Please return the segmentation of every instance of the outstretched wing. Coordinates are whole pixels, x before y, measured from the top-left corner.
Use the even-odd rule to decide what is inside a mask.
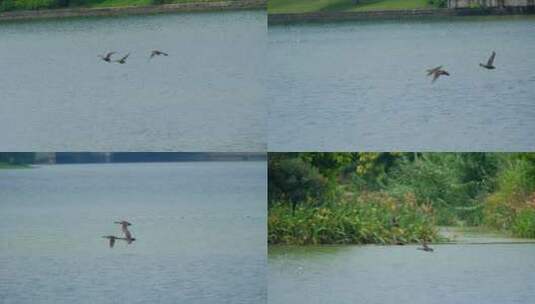
[[[432,69],[428,69],[427,72],[427,76],[429,76],[433,74],[437,71],[441,69],[442,67],[443,66],[440,66],[436,67]]]
[[[126,225],[123,225],[122,228],[122,230],[124,234],[127,239],[131,239],[132,237],[132,236]]]
[[[432,84],[433,83],[439,78],[440,74],[436,72],[433,74]]]
[[[126,54],[121,60],[123,61],[127,59],[129,57],[130,53]]]
[[[105,56],[105,58],[109,59],[112,55],[116,53],[117,52],[108,52]]]
[[[496,53],[493,51],[489,59],[488,60],[487,64],[488,66],[492,66],[495,58]]]

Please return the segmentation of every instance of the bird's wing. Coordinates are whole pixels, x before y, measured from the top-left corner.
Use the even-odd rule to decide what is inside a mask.
[[[161,52],[164,56],[168,56],[168,53],[162,52]]]
[[[152,57],[156,56],[156,52],[154,51],[152,51],[150,57],[150,58],[154,58]]]
[[[126,238],[129,239],[133,238],[132,237],[132,236],[129,230],[125,227],[123,230],[124,233]]]
[[[125,60],[129,57],[130,53],[126,54],[122,59],[123,60]]]
[[[117,52],[108,52],[105,57],[108,58],[109,58],[114,54]]]
[[[427,76],[430,76],[431,75],[442,68],[442,66],[440,66],[430,69],[427,70]]]
[[[495,58],[496,53],[493,51],[487,63],[487,65],[492,66]]]
[[[110,238],[110,240],[109,244],[110,248],[113,248],[115,242],[115,238]]]
[[[433,77],[432,81],[433,83],[437,80],[440,75],[439,73],[435,72],[434,74],[433,72]]]

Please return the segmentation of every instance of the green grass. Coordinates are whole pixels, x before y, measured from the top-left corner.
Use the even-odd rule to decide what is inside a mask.
[[[141,6],[145,6],[161,4],[183,3],[196,2],[215,2],[221,0],[164,0],[160,1],[154,0],[71,0],[68,7],[73,8],[79,7],[92,8],[118,7]],[[58,0],[0,0],[0,12],[4,11],[23,10],[53,9],[56,8],[65,8],[66,1]]]
[[[30,168],[30,166],[29,165],[21,164],[14,164],[4,163],[0,162],[0,170],[5,169],[21,169]]]
[[[350,201],[312,206],[300,206],[293,213],[290,203],[276,203],[271,205],[268,210],[268,244],[303,245],[334,244],[399,244],[416,243],[424,239],[432,242],[440,240],[432,211],[428,206],[419,206],[411,199],[398,200],[383,193],[368,193]]]
[[[298,13],[332,11],[342,12],[361,11],[384,10],[420,9],[437,8],[434,5],[429,3],[429,0],[361,0],[359,4],[355,5],[351,0],[269,0],[268,5],[268,13]]]

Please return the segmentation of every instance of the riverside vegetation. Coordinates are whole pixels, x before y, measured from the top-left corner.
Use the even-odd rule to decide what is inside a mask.
[[[535,238],[535,153],[269,153],[268,240],[269,244],[293,244],[297,245],[316,244],[403,244],[424,241],[437,242],[443,239],[438,233],[437,226],[458,226],[497,230],[519,237]]]
[[[385,10],[429,9],[438,8],[443,8],[447,6],[447,0],[270,0],[268,3],[268,11],[270,14],[285,13],[299,13],[322,12],[355,12],[362,11]]]
[[[200,2],[215,2],[218,0],[0,0],[0,12],[4,11],[23,10],[56,9],[54,8],[74,8],[78,7],[91,8],[120,7],[137,6],[145,6],[177,3]]]

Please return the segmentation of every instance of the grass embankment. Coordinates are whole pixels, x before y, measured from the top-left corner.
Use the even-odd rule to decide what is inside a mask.
[[[25,164],[16,164],[4,163],[0,162],[0,170],[3,169],[21,169],[30,168],[30,166]]]
[[[268,170],[269,178],[268,240],[270,244],[360,244],[373,243],[384,244],[413,243],[422,240],[439,241],[438,226],[474,227],[520,238],[535,238],[535,153],[270,153]]]
[[[268,13],[272,14],[283,13],[300,13],[323,12],[357,12],[379,10],[396,10],[419,9],[428,9],[442,7],[445,1],[437,0],[360,0],[357,5],[351,0],[268,0]]]
[[[197,2],[218,2],[218,0],[0,0],[0,12],[4,11],[23,10],[55,9],[58,8],[96,8],[119,7],[146,6],[154,5]]]
[[[428,206],[418,206],[413,198],[407,197],[401,200],[392,197],[384,193],[368,193],[346,202],[315,207],[297,207],[294,213],[288,204],[275,204],[269,208],[268,225],[268,243],[275,244],[306,245],[311,244],[400,244],[417,243],[424,239],[431,242],[440,240],[435,224],[432,207]]]

